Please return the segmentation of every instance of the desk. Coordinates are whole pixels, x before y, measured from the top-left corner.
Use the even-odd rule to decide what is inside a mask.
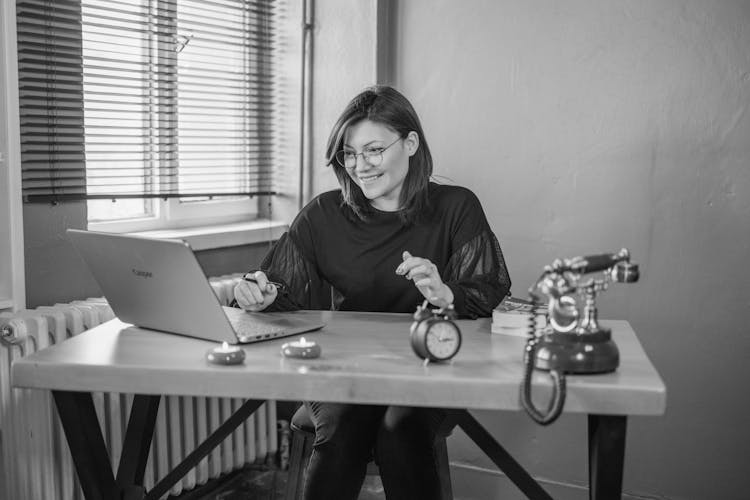
[[[279,354],[284,338],[246,346],[247,357],[243,366],[219,366],[208,364],[203,357],[210,344],[206,341],[145,330],[112,320],[82,334],[14,362],[12,373],[14,386],[52,390],[86,498],[92,499],[133,498],[158,498],[267,399],[324,401],[440,407],[449,411],[448,426],[459,425],[529,498],[551,498],[473,417],[469,409],[520,411],[519,390],[523,372],[522,353],[525,339],[490,333],[490,319],[458,321],[463,334],[463,347],[451,364],[423,364],[412,352],[408,342],[409,314],[300,311],[293,314],[322,318],[327,325],[323,330],[306,335],[322,344],[323,356],[313,360],[286,359]],[[665,386],[649,361],[629,324],[624,321],[601,321],[612,330],[621,355],[620,369],[611,374],[568,377],[566,411],[588,414],[590,498],[611,499],[621,496],[627,415],[659,415],[664,413],[666,396]],[[146,494],[141,485],[161,395],[215,396],[251,399],[188,457],[183,471],[180,465]],[[117,471],[112,471],[94,409],[90,391],[136,393]],[[537,371],[534,380],[535,394],[550,386],[548,375]]]

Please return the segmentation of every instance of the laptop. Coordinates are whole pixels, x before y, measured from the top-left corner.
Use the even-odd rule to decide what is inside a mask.
[[[188,243],[175,239],[160,239],[100,232],[68,229],[67,235],[91,271],[114,313],[121,321],[145,328],[218,342],[237,343],[252,343],[317,330],[325,326],[322,322],[314,321],[307,315],[291,313],[247,312],[241,309],[222,306],[213,290]]]

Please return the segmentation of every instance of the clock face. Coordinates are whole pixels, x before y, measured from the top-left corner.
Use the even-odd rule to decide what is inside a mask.
[[[451,322],[443,320],[439,320],[432,323],[427,330],[425,338],[425,346],[430,355],[434,358],[440,360],[445,360],[450,358],[456,354],[460,347],[461,340],[459,331],[455,324]]]

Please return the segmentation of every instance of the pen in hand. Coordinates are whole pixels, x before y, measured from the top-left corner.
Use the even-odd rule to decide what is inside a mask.
[[[268,288],[269,285],[273,285],[278,290],[284,289],[284,285],[281,283],[268,280],[267,283],[266,289],[267,293],[272,291]],[[258,284],[257,279],[253,276],[249,274],[246,274],[243,278],[244,281],[252,282]]]

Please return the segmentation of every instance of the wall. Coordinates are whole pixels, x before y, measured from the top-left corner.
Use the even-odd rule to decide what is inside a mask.
[[[665,0],[658,2],[580,0],[569,2],[409,0],[398,2],[393,31],[394,83],[411,98],[421,117],[436,163],[436,172],[476,191],[502,244],[514,283],[513,294],[522,296],[543,266],[556,258],[628,248],[643,272],[639,284],[613,286],[600,300],[602,317],[628,318],[667,386],[667,413],[662,417],[630,418],[623,489],[632,498],[707,499],[747,499],[744,483],[750,430],[746,424],[750,401],[745,395],[750,347],[746,318],[750,312],[750,165],[750,3],[744,0],[713,2]],[[586,482],[585,419],[580,416],[565,416],[549,428],[540,428],[523,414],[478,414],[505,446],[560,498],[586,498],[580,487]],[[454,486],[463,498],[515,498],[519,495],[473,446],[458,437],[451,441],[452,459],[458,459]]]
[[[23,233],[21,221],[20,180],[20,151],[18,135],[18,89],[8,84],[17,72],[15,58],[16,50],[13,2],[0,2],[0,312],[16,310],[23,307],[25,300],[23,257]]]
[[[27,307],[29,308],[102,295],[91,273],[66,237],[65,232],[67,228],[86,229],[86,202],[69,202],[56,205],[46,204],[23,204],[24,241],[24,254],[26,273]]]
[[[312,168],[310,190],[312,196],[339,186],[331,168],[326,165],[325,148],[330,131],[339,115],[349,101],[364,88],[376,83],[376,34],[377,0],[358,0],[354,2],[343,0],[320,0],[315,3],[315,18],[313,76]]]
[[[8,129],[5,118],[0,121],[0,199],[0,237],[0,313],[6,308],[10,309],[13,304],[13,271],[10,258],[11,252],[11,197],[7,195],[11,192],[9,163],[8,158]],[[5,51],[0,49],[0,117],[5,117],[8,113],[6,101],[6,94],[4,86],[6,78],[5,63]],[[3,26],[0,22],[0,40],[4,40]]]

